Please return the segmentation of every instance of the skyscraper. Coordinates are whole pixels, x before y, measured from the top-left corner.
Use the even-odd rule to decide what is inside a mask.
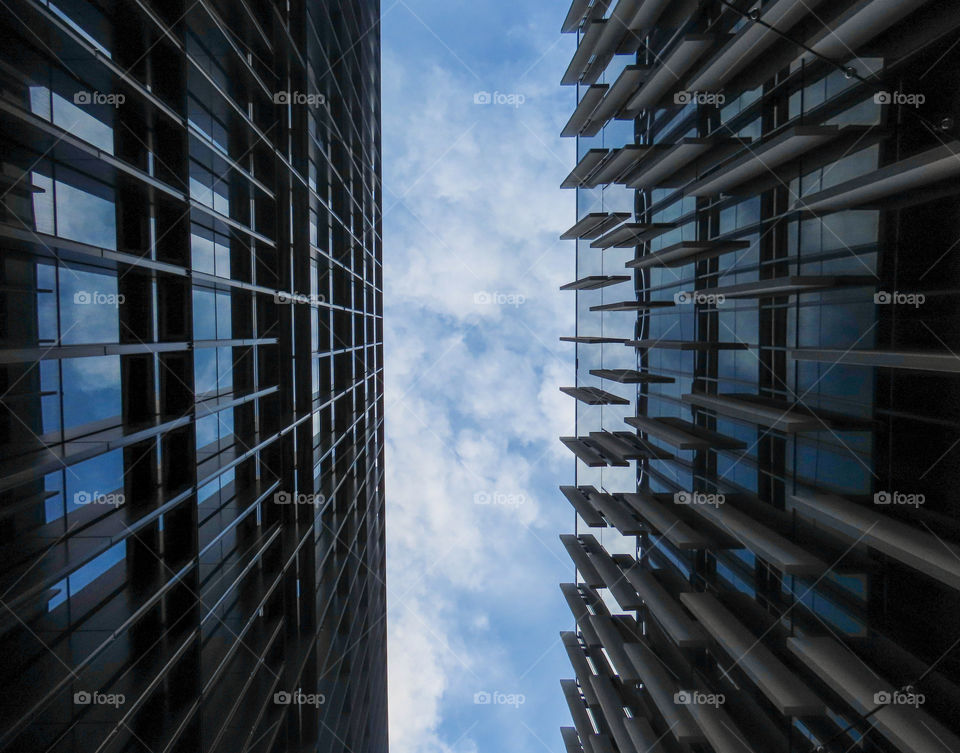
[[[200,751],[387,751],[384,529],[379,3],[375,0],[155,0],[11,0],[0,8],[0,144],[0,248],[0,751]]]
[[[562,134],[578,138],[577,163],[563,185],[577,191],[577,221],[563,237],[576,241],[576,333],[576,386],[563,389],[577,400],[577,436],[561,438],[576,457],[576,484],[561,489],[575,510],[575,530],[562,536],[577,576],[561,587],[577,627],[561,634],[574,671],[561,685],[574,723],[561,731],[567,753],[886,751],[937,753],[960,750],[960,512],[956,491],[960,474],[960,307],[958,303],[960,196],[960,5],[946,1],[802,0],[671,2],[664,0],[574,0],[562,28],[579,41],[562,83],[576,88],[578,102]]]

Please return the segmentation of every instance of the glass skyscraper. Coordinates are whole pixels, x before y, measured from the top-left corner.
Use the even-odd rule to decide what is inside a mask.
[[[576,457],[576,483],[560,489],[575,511],[573,529],[562,537],[577,577],[560,587],[576,625],[561,635],[574,671],[562,685],[574,725],[561,729],[566,753],[805,753],[809,751],[935,753],[960,750],[960,344],[960,202],[960,4],[943,0],[711,0],[574,0],[561,28],[579,41],[562,83],[576,89],[576,106],[562,134],[577,140],[577,163],[562,186],[577,191],[577,221],[562,237],[575,241],[577,278],[564,287],[576,295],[576,384],[563,389],[577,401],[577,436],[560,438]]]
[[[375,0],[55,0],[11,0],[0,7],[0,626],[0,751],[206,753],[387,750],[384,524],[379,1]]]

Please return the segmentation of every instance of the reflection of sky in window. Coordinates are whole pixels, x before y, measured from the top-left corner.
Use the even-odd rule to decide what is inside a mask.
[[[74,501],[76,494],[82,492],[92,496],[94,492],[108,494],[119,490],[123,484],[123,451],[118,449],[72,465],[68,470],[48,475],[45,488],[49,490],[61,490],[61,481],[54,477],[62,477],[65,473],[66,493],[62,496],[53,497],[46,502],[46,522],[50,522],[74,511],[79,507]]]
[[[98,293],[107,296],[115,296],[117,292],[117,280],[115,275],[97,273],[83,269],[62,267],[59,275],[60,289],[60,316],[62,331],[61,344],[96,343],[114,343],[118,341],[119,330],[117,305],[113,304],[93,302],[93,294]],[[88,298],[91,302],[84,303]]]
[[[63,386],[63,417],[65,429],[111,417],[118,417],[122,414],[121,392],[120,357],[115,355],[84,358],[62,359]]]
[[[108,115],[113,106],[105,105],[92,105],[81,107],[53,92],[53,122],[68,131],[73,135],[90,143],[109,154],[113,154],[113,127],[95,117],[93,113],[98,112]]]
[[[231,337],[231,298],[229,293],[224,291],[217,291],[201,288],[194,288],[193,293],[194,317],[194,338],[199,339],[227,339]]]
[[[232,408],[215,414],[197,420],[195,424],[196,434],[196,448],[203,448],[217,441],[222,438],[226,438],[232,435],[234,430],[234,421]]]
[[[232,387],[232,348],[228,347],[220,348],[200,348],[194,351],[194,359],[196,391],[200,393],[221,391],[229,391]]]
[[[116,222],[113,189],[69,169],[58,166],[56,174],[55,200],[56,210],[57,234],[66,238],[109,249],[116,249]]]
[[[98,50],[109,58],[112,57],[110,51],[76,21],[51,2],[46,3],[53,13],[54,13],[66,23],[77,33]],[[98,12],[88,6],[85,10],[90,15],[101,16]],[[76,8],[72,8],[75,16],[80,13],[80,9]],[[93,18],[90,17],[88,26],[93,26],[95,22]]]
[[[74,597],[83,589],[105,573],[109,569],[125,559],[126,551],[126,542],[122,541],[73,572],[67,579],[70,598]],[[48,601],[48,611],[53,610],[67,599],[68,594],[64,586],[64,580],[55,586],[60,588],[61,592]]]
[[[221,490],[234,482],[235,478],[235,469],[230,469],[219,476],[214,480],[204,485],[198,489],[197,499],[198,505],[201,504]]]

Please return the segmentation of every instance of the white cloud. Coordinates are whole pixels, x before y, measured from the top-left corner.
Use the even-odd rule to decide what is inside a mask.
[[[472,753],[495,715],[471,707],[473,692],[526,688],[534,679],[528,668],[567,625],[556,582],[571,569],[557,549],[556,534],[569,526],[570,512],[555,486],[568,477],[572,464],[556,437],[572,431],[573,403],[556,388],[573,380],[573,350],[557,338],[573,332],[574,298],[557,290],[573,275],[573,245],[556,239],[574,218],[574,197],[561,195],[557,187],[574,160],[573,144],[557,139],[569,103],[555,85],[567,54],[558,46],[522,80],[518,76],[555,40],[554,25],[506,31],[518,39],[541,39],[542,46],[525,50],[529,59],[491,72],[491,80],[515,83],[486,87],[440,47],[414,59],[384,45],[385,233],[384,254],[387,433],[387,507],[391,749],[395,753]],[[487,88],[523,92],[527,99],[520,108],[473,104],[473,92]],[[529,750],[538,746],[516,721],[519,730],[501,750]],[[525,297],[520,305],[475,302],[476,293]],[[524,620],[540,619],[539,632],[505,636]],[[549,677],[550,692],[559,699],[555,676]],[[510,610],[536,610],[526,615],[510,615]],[[476,504],[476,495],[486,495],[487,504]],[[559,744],[555,728],[546,739]]]

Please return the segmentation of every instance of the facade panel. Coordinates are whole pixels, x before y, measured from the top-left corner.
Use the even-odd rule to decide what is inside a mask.
[[[0,161],[0,548],[0,751],[387,751],[385,618],[379,2],[375,0],[142,2],[16,0],[0,8]]]
[[[577,138],[580,167],[565,183],[577,191],[577,223],[565,236],[576,241],[578,280],[576,338],[577,436],[564,440],[578,455],[576,487],[562,487],[574,509],[576,537],[563,537],[577,565],[577,583],[563,585],[578,631],[562,634],[577,678],[563,685],[575,726],[562,731],[566,751],[673,752],[960,751],[960,619],[960,510],[956,503],[960,410],[955,368],[960,336],[955,245],[960,233],[960,131],[957,126],[960,14],[951,2],[619,2],[573,2],[563,31],[578,34],[579,47],[562,83],[576,85],[578,108],[563,134]]]

